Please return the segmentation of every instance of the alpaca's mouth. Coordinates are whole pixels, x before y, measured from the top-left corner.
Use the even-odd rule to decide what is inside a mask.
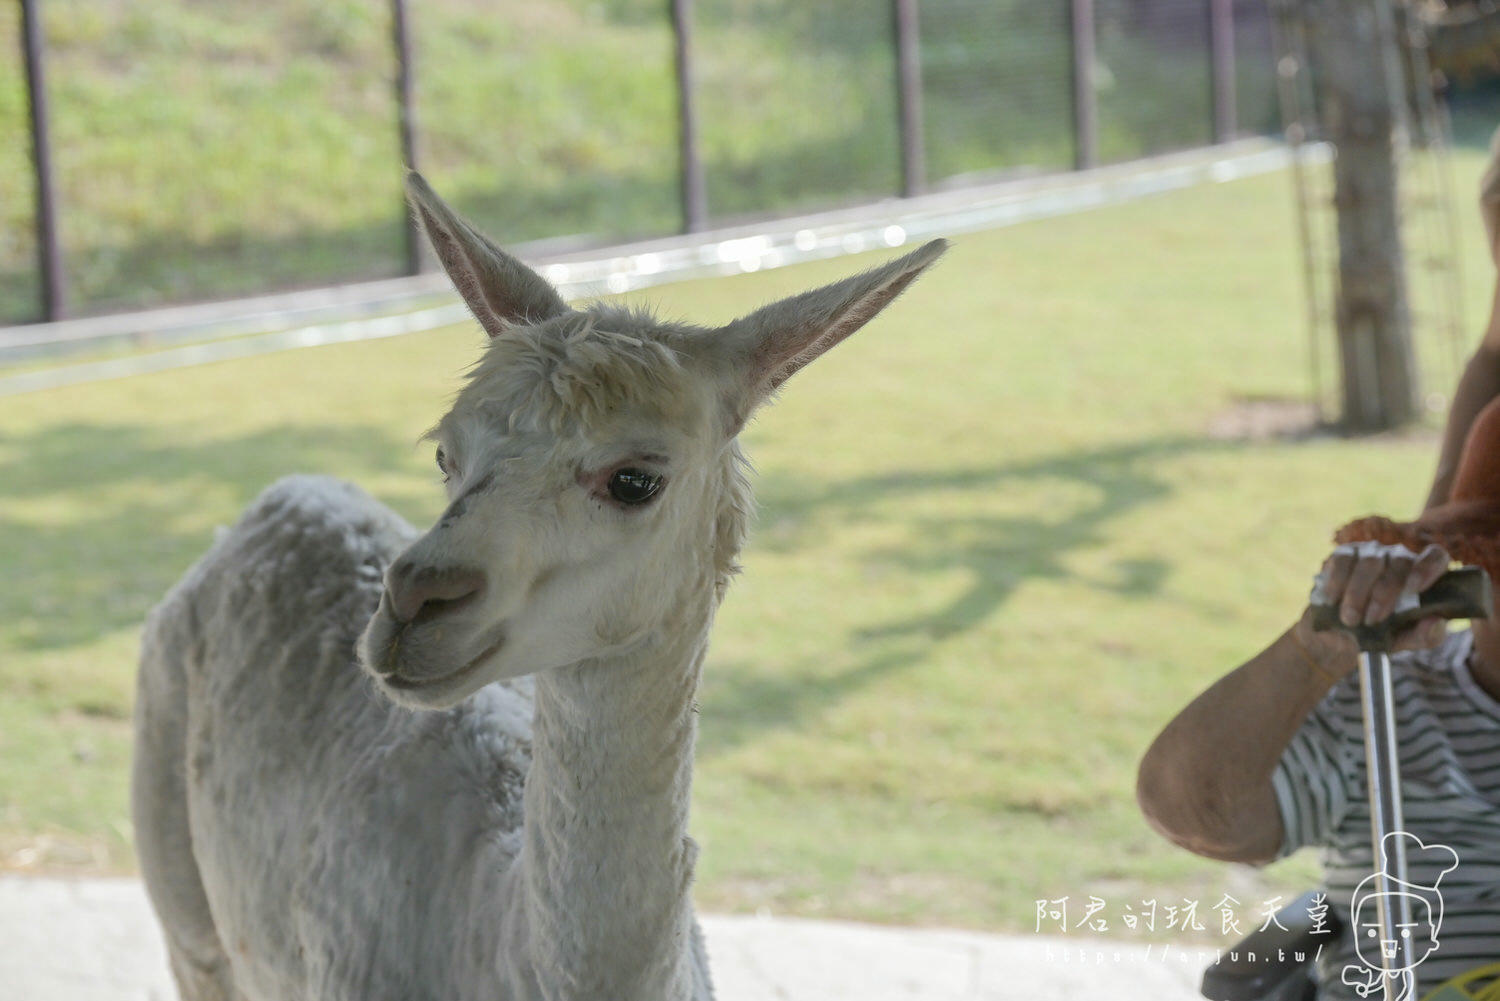
[[[453,672],[434,678],[411,679],[402,677],[395,673],[381,677],[381,682],[390,688],[402,691],[414,691],[438,686],[451,687],[475,674],[482,665],[505,644],[506,636],[502,630],[498,637],[475,657]]]

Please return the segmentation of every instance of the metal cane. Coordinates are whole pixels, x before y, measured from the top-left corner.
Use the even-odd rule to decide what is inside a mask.
[[[1490,618],[1492,606],[1491,583],[1480,567],[1466,566],[1447,572],[1419,596],[1418,606],[1394,613],[1381,623],[1348,627],[1339,620],[1337,606],[1314,605],[1312,622],[1314,630],[1339,630],[1352,634],[1359,648],[1359,674],[1361,690],[1373,854],[1376,865],[1374,878],[1381,941],[1394,943],[1393,955],[1381,949],[1387,1001],[1414,997],[1415,975],[1412,969],[1412,940],[1401,935],[1401,926],[1411,927],[1410,900],[1403,894],[1387,895],[1392,880],[1398,889],[1408,881],[1404,839],[1392,839],[1386,869],[1379,867],[1386,835],[1404,830],[1398,749],[1389,656],[1395,635],[1424,618],[1463,619]]]

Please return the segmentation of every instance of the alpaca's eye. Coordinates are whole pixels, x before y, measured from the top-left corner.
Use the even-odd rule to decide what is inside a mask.
[[[438,447],[435,454],[436,463],[439,469],[443,474],[443,482],[448,482],[450,475],[446,463],[446,454],[442,448]]]
[[[606,486],[610,495],[616,501],[625,505],[639,505],[651,499],[660,489],[663,477],[638,468],[626,467],[613,472]]]

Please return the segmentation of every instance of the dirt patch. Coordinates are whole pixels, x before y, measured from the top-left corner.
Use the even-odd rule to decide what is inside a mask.
[[[122,871],[120,867],[112,864],[109,846],[100,839],[92,839],[70,834],[20,834],[0,833],[0,872],[77,876],[113,875]]]
[[[1328,437],[1349,437],[1337,424],[1319,423],[1317,410],[1312,402],[1304,399],[1284,397],[1240,397],[1208,421],[1207,433],[1213,440],[1242,442],[1295,441]],[[1427,401],[1426,415],[1409,425],[1389,431],[1353,436],[1365,441],[1395,443],[1438,443],[1441,438],[1441,428],[1433,420],[1446,412],[1447,399],[1435,398]]]
[[[1335,433],[1335,429],[1319,422],[1317,409],[1311,401],[1291,398],[1241,398],[1211,418],[1207,432],[1212,439],[1226,441],[1251,441],[1296,440]]]

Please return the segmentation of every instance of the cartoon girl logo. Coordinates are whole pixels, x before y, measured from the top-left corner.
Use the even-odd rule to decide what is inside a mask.
[[[1351,915],[1355,947],[1361,963],[1344,966],[1341,980],[1363,998],[1383,989],[1388,975],[1396,989],[1393,997],[1405,1001],[1415,996],[1415,968],[1438,948],[1438,937],[1444,905],[1437,884],[1459,864],[1456,851],[1444,845],[1427,845],[1409,833],[1397,831],[1386,835],[1382,841],[1380,870],[1364,878],[1355,890]],[[1398,921],[1395,933],[1408,944],[1403,965],[1386,971],[1386,964],[1399,956],[1401,941],[1384,936],[1379,915],[1382,905],[1397,914],[1409,914],[1410,920]],[[1431,883],[1415,882],[1417,877],[1409,875],[1406,881],[1396,877],[1392,860],[1403,847],[1411,871],[1422,872]],[[1409,906],[1403,910],[1400,906],[1403,901]]]

